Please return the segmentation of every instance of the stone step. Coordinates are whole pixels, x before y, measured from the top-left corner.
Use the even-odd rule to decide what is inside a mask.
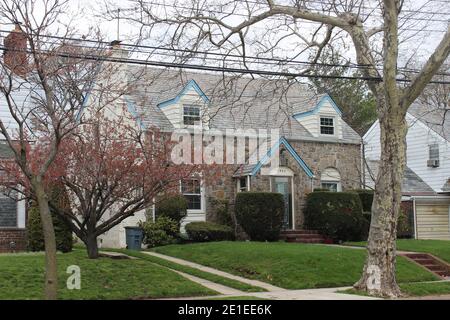
[[[286,239],[286,242],[293,243],[324,243],[324,239],[320,238],[312,239],[303,239],[293,238],[290,238]]]
[[[302,230],[285,230],[281,231],[280,235],[295,234],[318,234],[320,233],[316,230],[306,230],[300,229]]]
[[[428,259],[412,259],[416,262],[423,265],[430,265],[434,264],[434,260],[432,259],[426,258]]]
[[[288,238],[296,238],[305,239],[318,238],[322,238],[324,237],[318,234],[291,234],[287,235],[281,236],[287,239]]]
[[[446,268],[443,266],[435,264],[431,265],[427,264],[428,265],[422,265],[425,267],[430,270],[434,272],[437,272],[446,271]]]
[[[430,256],[426,254],[423,254],[419,253],[417,254],[406,254],[406,256],[414,260],[419,259],[419,260],[422,259],[430,259]]]
[[[430,271],[443,278],[450,276],[450,267],[444,263],[436,259],[432,256],[428,254],[418,253],[417,254],[413,253],[405,253],[403,255],[411,259],[416,263],[426,268]]]

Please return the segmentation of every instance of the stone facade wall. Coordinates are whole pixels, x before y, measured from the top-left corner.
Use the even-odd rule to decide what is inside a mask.
[[[8,252],[21,251],[26,250],[26,229],[10,228],[0,228],[0,253]]]
[[[361,162],[360,145],[319,142],[295,141],[288,141],[292,146],[310,168],[314,174],[314,179],[309,178],[304,171],[290,154],[287,157],[287,165],[294,173],[294,191],[293,198],[295,210],[295,229],[301,229],[304,221],[302,212],[305,204],[306,195],[314,188],[320,187],[320,181],[321,173],[327,168],[332,167],[339,171],[341,178],[341,185],[343,191],[351,189],[360,188],[360,171]],[[216,221],[216,215],[214,207],[211,200],[212,198],[223,199],[228,199],[230,213],[234,212],[234,203],[236,192],[236,178],[231,177],[238,167],[234,165],[224,165],[218,182],[206,188],[206,221]],[[250,184],[251,191],[270,191],[270,176],[258,174],[251,177]]]
[[[289,158],[289,165],[294,172],[298,173],[294,176],[296,212],[295,222],[295,228],[301,228],[304,220],[302,211],[305,204],[306,196],[312,189],[320,187],[321,183],[320,178],[323,171],[327,168],[331,167],[337,169],[340,174],[342,191],[360,188],[361,182],[361,156],[360,145],[317,142],[293,141],[289,141],[292,146],[313,172],[314,176],[312,180],[308,177],[293,159]]]

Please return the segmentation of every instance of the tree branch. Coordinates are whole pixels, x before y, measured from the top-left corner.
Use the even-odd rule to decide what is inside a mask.
[[[434,52],[430,57],[420,72],[413,79],[410,85],[402,91],[400,101],[400,105],[402,109],[406,111],[409,107],[422,92],[425,87],[429,82],[450,54],[450,26],[449,26],[445,35],[439,44]]]

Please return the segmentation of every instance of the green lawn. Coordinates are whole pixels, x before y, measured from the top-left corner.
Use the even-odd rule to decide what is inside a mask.
[[[259,292],[266,291],[265,289],[254,286],[231,279],[225,278],[221,276],[206,272],[193,268],[186,266],[181,265],[167,260],[146,254],[139,251],[128,250],[124,249],[107,249],[111,251],[119,252],[160,265],[168,268],[186,273],[201,278],[233,288],[246,292]]]
[[[320,245],[296,244],[280,242],[269,243],[259,242],[212,242],[181,245],[173,245],[155,248],[154,251],[188,260],[248,278],[261,280],[283,288],[292,289],[312,288],[346,286],[354,284],[358,279],[361,273],[366,254],[364,250]],[[430,281],[438,279],[432,274],[401,257],[398,260],[397,274],[399,282],[409,282]]]
[[[220,297],[207,299],[210,300],[270,300],[268,299],[251,296],[232,296],[230,297]]]
[[[397,242],[397,250],[408,251],[423,252],[432,254],[436,256],[449,263],[450,263],[450,240],[426,240],[404,239],[398,239]],[[367,242],[349,242],[348,245],[365,246],[367,245]]]
[[[131,260],[127,259],[119,260],[104,258],[93,260],[87,259],[85,250],[76,250],[66,254],[58,254],[59,298],[64,299],[121,299],[175,297],[189,296],[212,295],[217,293],[186,279],[171,271],[144,260],[136,259]],[[43,299],[44,256],[41,252],[37,254],[12,254],[0,255],[0,299]],[[81,270],[81,290],[68,290],[65,285],[69,275],[66,271],[69,265],[79,265]]]
[[[450,282],[435,282],[433,283],[406,283],[400,285],[402,292],[410,296],[416,296],[437,295],[450,294]]]
[[[425,282],[421,283],[403,283],[399,285],[403,294],[408,297],[416,297],[434,295],[446,295],[450,294],[450,282]],[[367,295],[367,293],[353,289],[344,290],[339,292],[343,293],[361,295]]]

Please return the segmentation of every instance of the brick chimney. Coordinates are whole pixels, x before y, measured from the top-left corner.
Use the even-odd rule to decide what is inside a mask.
[[[4,47],[5,47],[3,59],[4,59],[4,63],[12,72],[21,77],[25,76],[28,70],[28,55],[26,51],[27,47],[27,36],[23,32],[21,28],[19,23],[15,23],[15,27],[4,40]]]

